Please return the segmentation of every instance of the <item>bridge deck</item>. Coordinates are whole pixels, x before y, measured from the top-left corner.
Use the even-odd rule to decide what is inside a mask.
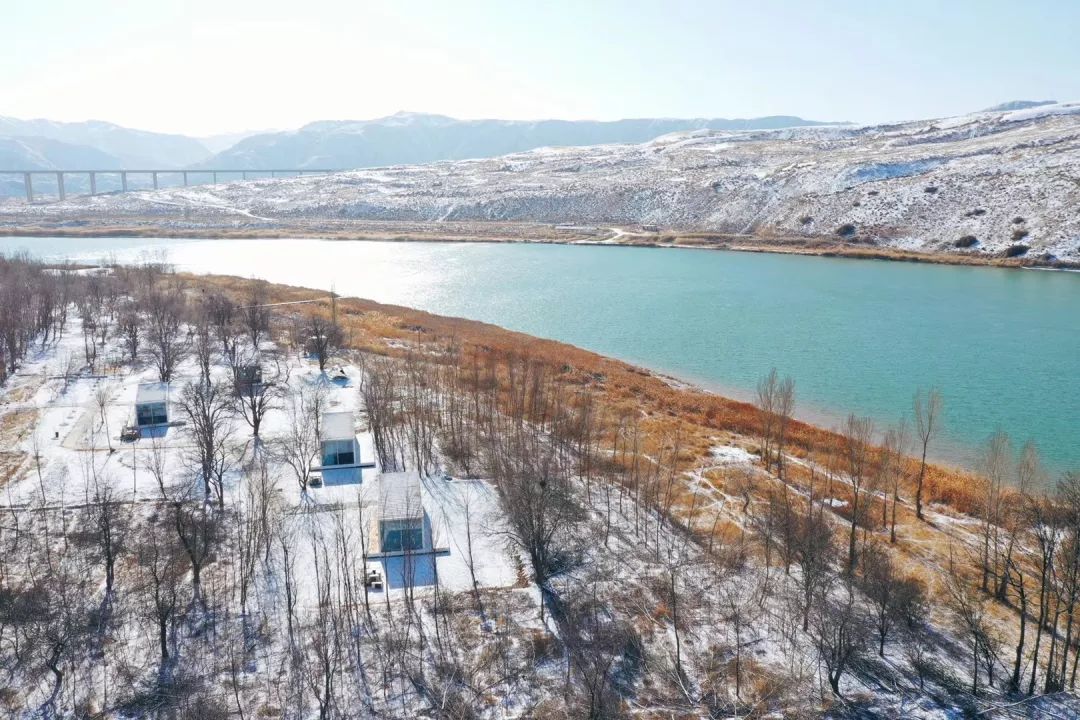
[[[0,175],[23,175],[27,202],[34,202],[33,176],[38,175],[54,176],[56,180],[56,196],[61,201],[66,199],[65,179],[66,175],[86,175],[89,179],[90,196],[99,194],[97,184],[97,175],[118,175],[120,179],[120,188],[107,192],[129,192],[128,175],[150,175],[153,189],[159,189],[159,176],[182,176],[184,186],[189,186],[189,175],[202,176],[210,176],[211,180],[210,184],[217,184],[219,175],[232,176],[240,176],[244,180],[248,179],[248,175],[275,177],[279,174],[285,175],[330,174],[344,171],[340,169],[303,168],[242,169],[205,168],[189,168],[185,169],[49,169],[0,169]]]

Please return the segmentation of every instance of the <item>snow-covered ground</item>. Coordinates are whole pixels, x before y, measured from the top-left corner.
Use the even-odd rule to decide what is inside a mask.
[[[620,483],[572,480],[567,488],[580,513],[563,548],[570,561],[548,581],[550,612],[540,620],[540,592],[531,581],[529,563],[506,543],[507,514],[492,482],[429,473],[420,480],[430,553],[368,560],[381,566],[389,587],[371,594],[373,620],[341,634],[357,640],[354,658],[341,662],[342,702],[378,704],[376,717],[423,716],[433,692],[419,692],[415,678],[387,673],[383,648],[409,647],[410,632],[453,633],[457,642],[439,660],[418,653],[407,660],[436,678],[448,671],[447,690],[474,683],[478,718],[530,717],[542,699],[565,695],[569,678],[590,673],[573,662],[565,648],[611,635],[624,641],[609,648],[597,641],[596,662],[606,661],[628,704],[646,714],[659,708],[713,708],[708,717],[744,716],[752,709],[733,695],[732,660],[741,657],[747,693],[763,713],[773,707],[812,715],[949,719],[979,712],[988,717],[1076,717],[1075,695],[1063,693],[1016,703],[995,689],[973,698],[967,691],[968,656],[942,599],[928,603],[925,629],[895,630],[880,657],[867,650],[843,674],[844,702],[829,700],[813,630],[801,630],[800,606],[801,562],[764,564],[749,545],[767,500],[738,486],[745,480],[764,488],[775,481],[736,437],[718,438],[688,477],[692,500],[683,502],[683,524],[672,522]],[[120,441],[121,430],[131,422],[139,382],[157,380],[149,365],[99,362],[97,375],[80,369],[84,348],[79,321],[73,318],[61,339],[34,350],[0,392],[0,423],[8,449],[24,452],[23,462],[3,488],[5,511],[38,507],[82,509],[107,485],[115,502],[131,503],[140,522],[152,524],[163,492],[151,467],[158,458],[167,495],[192,482],[191,435],[183,423],[132,442]],[[240,459],[225,480],[226,507],[241,508],[261,476],[250,460],[266,457],[269,478],[284,517],[280,543],[288,548],[290,572],[272,561],[254,578],[251,602],[264,627],[252,633],[247,612],[240,622],[245,659],[240,686],[251,707],[262,707],[287,667],[306,682],[317,673],[316,663],[289,665],[284,641],[287,603],[294,601],[302,626],[300,648],[318,660],[318,616],[329,607],[343,621],[356,605],[327,598],[340,590],[342,570],[374,544],[382,483],[399,480],[375,467],[363,471],[359,482],[330,482],[304,490],[266,449],[291,427],[285,399],[264,418],[259,449],[242,418],[231,419],[233,444]],[[376,457],[357,387],[362,370],[347,363],[327,376],[311,360],[265,345],[262,351],[288,368],[287,396],[322,387],[325,411],[353,413],[362,462]],[[189,625],[184,625],[181,656],[189,667],[205,661],[215,685],[226,673],[213,645],[203,645],[205,621],[194,603]],[[926,518],[964,548],[978,545],[978,519],[950,517],[943,508],[928,507]],[[154,650],[134,624],[122,636],[146,676]],[[704,544],[692,536],[725,523],[747,530]],[[903,561],[940,573],[941,553],[920,555],[917,550]],[[174,393],[199,376],[191,360],[182,363],[172,384]],[[235,572],[235,558],[218,556],[207,570],[210,576]],[[836,578],[825,597],[842,600],[847,586]],[[814,623],[829,626],[831,605],[820,605]],[[231,371],[219,361],[212,373],[224,381]],[[293,591],[287,600],[281,578],[292,577]],[[824,497],[824,504],[840,510],[845,501]],[[112,342],[99,355],[116,358]],[[916,670],[914,646],[926,668]],[[183,420],[174,402],[171,420]]]
[[[70,370],[82,367],[83,341],[78,319],[72,319],[67,332],[55,343],[28,358],[3,394],[9,401],[0,406],[0,415],[19,411],[36,413],[36,420],[10,449],[25,452],[24,470],[4,486],[4,505],[80,506],[93,502],[95,491],[107,484],[115,501],[153,505],[163,498],[153,466],[161,467],[166,489],[174,492],[191,482],[196,470],[191,456],[192,442],[176,399],[185,384],[198,380],[199,372],[193,359],[183,362],[170,384],[170,426],[145,432],[137,441],[121,441],[122,429],[135,424],[135,399],[140,383],[158,381],[156,368],[144,364],[134,369],[119,364],[97,374]],[[490,483],[483,480],[456,479],[441,475],[421,478],[421,496],[430,551],[408,558],[372,558],[368,565],[380,567],[392,596],[406,584],[405,564],[413,576],[414,593],[434,584],[436,576],[442,588],[453,592],[473,589],[467,556],[470,550],[479,588],[512,587],[518,580],[520,559],[508,552],[498,497]],[[225,495],[230,504],[242,495],[249,473],[244,470],[258,452],[269,458],[275,489],[283,501],[296,544],[299,602],[314,604],[313,549],[322,538],[332,537],[336,523],[347,526],[356,552],[377,546],[380,486],[384,479],[379,467],[363,468],[360,483],[328,483],[303,490],[267,449],[291,422],[283,400],[267,413],[261,428],[262,450],[257,450],[249,427],[239,415],[230,418],[232,443],[238,458],[226,480]],[[284,354],[278,359],[289,367],[288,393],[320,384],[326,391],[326,412],[348,411],[362,422],[358,369],[348,364],[341,367],[349,381],[332,381],[307,359]],[[370,433],[361,428],[356,431],[361,463],[377,462]],[[220,363],[212,369],[216,380],[227,382],[232,371]],[[28,395],[26,400],[11,401],[12,395]],[[276,352],[264,343],[263,353]]]
[[[1015,244],[1029,245],[1028,257],[1080,261],[1080,119],[1080,103],[1058,103],[1019,110],[975,113],[960,117],[875,126],[825,126],[766,131],[698,131],[668,135],[643,144],[541,149],[497,158],[362,170],[326,176],[258,180],[208,187],[139,192],[33,205],[9,204],[0,207],[0,224],[14,225],[87,219],[114,222],[137,218],[193,229],[217,225],[259,227],[300,220],[441,222],[516,221],[596,226],[646,224],[669,229],[835,238],[837,229],[851,224],[855,238],[885,246],[926,251],[999,254]],[[954,244],[968,235],[975,242],[964,249]]]

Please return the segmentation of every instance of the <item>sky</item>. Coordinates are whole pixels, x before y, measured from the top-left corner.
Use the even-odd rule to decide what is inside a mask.
[[[609,120],[630,117],[750,117],[785,113],[811,119],[868,123],[956,115],[1014,99],[1080,100],[1080,1],[916,0],[662,0],[517,1],[445,0],[317,0],[282,2],[271,0],[5,0],[0,16],[0,115],[70,121],[96,119],[144,129],[198,135],[271,128],[291,129],[316,120],[376,118],[404,110],[469,118]]]

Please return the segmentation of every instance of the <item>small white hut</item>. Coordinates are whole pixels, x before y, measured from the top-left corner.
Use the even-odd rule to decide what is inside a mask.
[[[421,484],[419,475],[415,472],[381,473],[379,480],[380,484],[379,527],[380,553],[388,553],[426,550],[429,544],[421,499]]]
[[[321,421],[321,470],[324,484],[360,483],[362,467],[352,412],[334,412],[323,414]]]
[[[237,395],[243,397],[256,395],[261,391],[262,385],[262,370],[260,365],[256,363],[238,365],[234,370],[234,389]]]
[[[169,383],[157,382],[139,384],[137,389],[135,405],[136,417],[136,425],[140,428],[144,428],[165,425],[169,423]]]

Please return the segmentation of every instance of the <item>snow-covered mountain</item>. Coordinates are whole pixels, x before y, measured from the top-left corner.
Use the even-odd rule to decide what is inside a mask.
[[[90,146],[73,144],[38,136],[22,136],[8,137],[0,136],[0,168],[32,169],[110,167],[118,167],[114,156]]]
[[[1039,106],[1057,104],[1054,100],[1033,101],[1027,100],[1017,100],[1003,103],[993,106],[984,110],[984,112],[1002,112],[1027,109]]]
[[[262,134],[247,138],[202,163],[206,167],[241,169],[300,168],[346,169],[491,157],[548,146],[580,146],[613,143],[640,143],[672,132],[703,129],[724,130],[772,129],[823,124],[790,116],[776,116],[746,119],[630,119],[606,122],[550,120],[536,121],[460,120],[440,115],[402,112],[383,118],[361,121],[322,121],[309,124],[295,131]]]
[[[47,139],[69,147],[55,146],[52,155],[43,161],[32,153],[19,156],[4,157],[0,162],[0,169],[25,169],[78,168],[85,167],[88,149],[100,153],[100,167],[115,168],[181,168],[199,162],[210,155],[210,150],[196,139],[185,136],[137,130],[102,121],[60,122],[43,119],[24,120],[0,116],[0,138],[32,143]]]
[[[1080,255],[1080,103],[1056,103],[1017,110],[976,113],[959,117],[876,126],[827,126],[751,131],[702,130],[670,134],[645,143],[539,149],[495,158],[362,170],[335,174],[69,200],[60,204],[7,207],[0,216],[8,224],[90,217],[114,223],[137,217],[164,223],[198,215],[221,223],[286,225],[293,220],[511,221],[609,226],[647,224],[670,230],[836,238],[897,248],[941,252],[1015,253],[1077,261]]]

